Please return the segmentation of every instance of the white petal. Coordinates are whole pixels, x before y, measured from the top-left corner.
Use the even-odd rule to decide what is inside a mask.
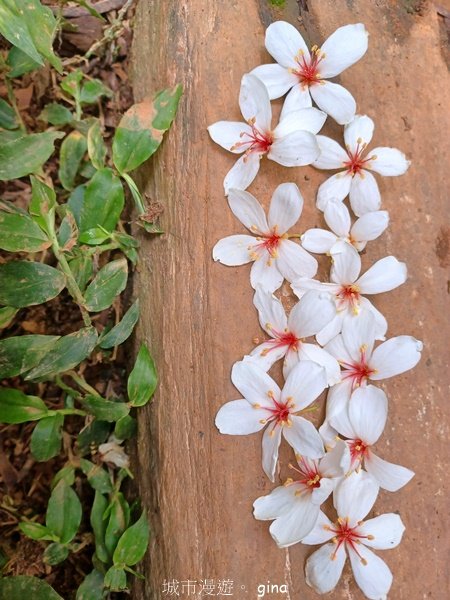
[[[315,135],[307,131],[300,130],[291,133],[282,138],[276,139],[271,146],[267,156],[270,159],[284,166],[290,167],[297,166],[304,166],[312,163],[318,156],[320,152]]]
[[[272,111],[268,92],[263,82],[252,74],[246,74],[242,77],[239,98],[239,104],[243,117],[247,121],[255,118],[255,124],[258,130],[264,133],[271,130]]]
[[[295,27],[288,23],[283,21],[276,21],[267,27],[265,38],[265,45],[267,50],[276,61],[284,67],[296,68],[298,66],[295,58],[301,50],[304,54],[305,58],[309,60],[309,50],[302,37]]]
[[[356,109],[356,103],[353,97],[348,90],[341,85],[323,80],[321,82],[310,87],[310,92],[312,97],[320,109],[329,115],[339,124],[344,125],[349,122],[354,118]]]
[[[367,115],[356,115],[354,119],[350,123],[345,126],[344,133],[344,138],[346,146],[354,153],[358,148],[360,150],[363,144],[369,144],[372,138],[374,129],[374,122]]]
[[[290,373],[293,368],[297,365],[299,361],[298,350],[290,347],[285,356],[285,359],[283,363],[283,378],[286,380]]]
[[[213,248],[213,259],[220,262],[225,265],[230,266],[237,266],[251,262],[252,259],[250,255],[256,242],[255,243],[255,238],[249,235],[233,235],[220,239]]]
[[[321,459],[319,467],[320,472],[323,477],[332,478],[338,478],[344,476],[348,471],[350,467],[350,460],[351,462],[350,452],[347,444],[342,440],[337,440],[334,448],[327,452],[325,456]]]
[[[297,338],[304,338],[312,336],[319,332],[323,327],[331,321],[335,314],[335,304],[329,294],[310,290],[303,295],[301,299],[292,309],[289,315],[288,322],[289,330],[296,334]]]
[[[348,237],[351,224],[350,214],[346,206],[342,201],[334,200],[330,200],[327,204],[324,211],[324,218],[329,228],[339,237],[344,238]]]
[[[216,426],[222,434],[241,435],[247,435],[261,430],[265,424],[265,419],[267,416],[267,412],[261,409],[255,408],[246,400],[242,399],[229,402],[223,405],[217,413],[215,422]]]
[[[269,494],[258,498],[253,504],[254,510],[254,517],[259,520],[271,520],[275,519],[291,510],[297,500],[296,491],[296,486],[292,485],[278,486]]]
[[[355,174],[352,180],[350,191],[350,204],[355,215],[360,216],[378,210],[381,204],[381,198],[377,182],[368,170],[364,170],[359,174]]]
[[[287,68],[283,67],[278,64],[267,64],[256,67],[250,73],[262,81],[267,89],[270,99],[275,99],[281,97],[294,86],[298,84],[298,76],[290,72]]]
[[[267,392],[272,392],[276,399],[280,397],[280,389],[274,380],[265,372],[260,368],[250,362],[240,361],[233,365],[231,376],[233,384],[250,404],[255,404],[262,407],[273,408],[273,402]]]
[[[348,410],[349,418],[353,429],[358,439],[362,440],[366,445],[374,445],[383,432],[386,423],[388,410],[388,403],[386,395],[383,390],[372,385],[360,387],[355,390],[352,395],[349,403]]]
[[[300,298],[309,290],[314,290],[331,294],[333,297],[338,291],[340,287],[336,284],[332,284],[321,282],[317,280],[303,277],[299,277],[291,286],[291,287],[296,295]]]
[[[270,527],[270,533],[277,544],[279,548],[288,547],[299,542],[312,531],[317,520],[320,510],[319,506],[311,503],[311,494],[307,493],[297,497],[294,505],[292,509],[275,520]]]
[[[244,152],[245,146],[235,146],[237,142],[241,141],[241,133],[244,132],[250,133],[251,129],[248,124],[241,122],[219,121],[209,126],[208,131],[213,141],[225,149],[237,154]]]
[[[326,412],[326,417],[327,423],[337,431],[346,437],[353,439],[356,437],[348,418],[348,406],[351,395],[351,383],[348,379],[333,386],[330,390],[327,397]]]
[[[333,386],[341,381],[341,376],[340,367],[336,359],[323,349],[314,344],[302,343],[299,348],[298,357],[300,361],[308,360],[316,363],[325,368],[327,384],[329,386]]]
[[[260,164],[260,155],[255,152],[250,153],[252,154],[241,156],[227,174],[224,180],[224,187],[225,195],[228,195],[230,189],[234,188],[244,190],[253,182],[259,170]]]
[[[324,454],[323,442],[317,430],[311,422],[299,416],[291,416],[292,426],[283,426],[283,434],[286,440],[295,451],[310,458],[321,458]]]
[[[345,362],[347,363],[352,362],[353,358],[346,347],[344,343],[342,335],[337,335],[327,343],[324,347],[325,350],[333,356],[340,362]]]
[[[362,216],[356,220],[351,229],[351,238],[357,242],[363,242],[375,240],[385,231],[389,223],[389,213],[386,211],[373,211]]]
[[[363,294],[374,294],[386,292],[394,289],[404,283],[407,278],[407,268],[405,263],[398,261],[394,256],[388,256],[378,261],[374,264],[358,279],[356,283]]]
[[[385,336],[388,326],[387,321],[380,311],[377,310],[367,298],[361,297],[360,300],[360,310],[369,310],[375,318],[375,339],[383,341],[385,340]]]
[[[329,324],[325,327],[316,335],[316,339],[318,343],[322,346],[326,345],[337,336],[342,331],[342,327],[345,313],[343,312],[338,312]]]
[[[377,372],[370,376],[372,380],[377,380],[386,379],[409,370],[416,366],[420,359],[423,346],[422,342],[410,336],[399,336],[390,339],[380,345],[374,350],[370,363],[371,368],[375,369]]]
[[[278,251],[278,256],[276,260],[277,267],[285,279],[292,282],[301,277],[312,277],[316,274],[318,266],[317,260],[313,257],[297,243],[287,239],[283,239],[279,244]]]
[[[284,308],[280,300],[262,288],[258,287],[255,292],[253,300],[253,303],[258,312],[259,320],[261,326],[267,333],[273,337],[272,328],[282,333],[287,327],[287,319]]]
[[[384,460],[379,457],[370,451],[364,462],[365,468],[377,481],[381,488],[391,492],[396,492],[409,482],[414,475],[414,472],[407,468]]]
[[[304,409],[317,399],[318,396],[322,393],[326,386],[326,377],[325,370],[319,365],[310,361],[301,361],[292,369],[286,381],[282,391],[281,398],[283,402],[287,402],[291,398],[295,404],[294,412]],[[304,453],[311,458],[315,457]]]
[[[398,149],[386,147],[377,147],[366,157],[372,160],[366,167],[384,176],[396,176],[404,174],[408,169],[410,165],[410,161],[407,160],[405,154],[398,150]]]
[[[326,419],[319,428],[319,432],[324,442],[325,447],[328,453],[332,448],[336,445],[338,434],[338,432],[331,426]]]
[[[357,584],[369,600],[385,600],[392,584],[393,577],[391,572],[385,562],[370,550],[361,544],[358,547],[359,556],[350,546],[348,550],[354,576]],[[365,561],[362,563],[361,558]]]
[[[342,333],[343,342],[348,352],[352,357],[354,361],[360,362],[361,351],[365,350],[366,360],[370,362],[372,368],[372,360],[370,359],[375,339],[375,319],[370,311],[362,310],[356,318],[345,320]]]
[[[312,554],[307,560],[305,570],[305,576],[307,584],[315,590],[319,594],[325,594],[333,590],[337,584],[341,576],[346,559],[346,554],[343,544],[336,551],[336,545],[332,543],[328,543]]]
[[[299,130],[307,131],[314,134],[317,134],[323,126],[327,116],[325,113],[315,108],[309,107],[311,108],[304,108],[291,111],[281,119],[274,132],[274,135],[276,139],[282,138],[289,134]]]
[[[361,259],[359,254],[354,247],[344,242],[339,243],[334,245],[331,252],[332,260],[332,266],[330,274],[330,278],[333,282],[346,285],[353,284],[358,278],[361,268]]]
[[[277,235],[282,235],[295,225],[300,217],[303,207],[303,198],[297,185],[293,183],[283,183],[278,186],[273,193],[269,209],[268,222],[271,229],[276,229]]]
[[[327,230],[317,228],[308,230],[301,236],[301,244],[307,251],[320,254],[328,253],[338,238],[331,232]]]
[[[349,159],[345,150],[335,140],[323,135],[317,135],[316,139],[318,143],[320,151],[319,157],[314,161],[313,166],[319,169],[342,169],[345,161]]]
[[[262,466],[265,473],[272,483],[275,478],[275,472],[278,460],[279,447],[281,440],[282,427],[275,424],[269,424],[269,425],[264,432],[262,442]]]
[[[256,260],[252,266],[250,274],[250,283],[255,290],[258,285],[264,289],[272,293],[282,285],[284,279],[277,266],[277,260],[270,260],[269,252],[265,252]]]
[[[317,195],[316,205],[319,210],[324,210],[328,201],[331,199],[344,200],[349,193],[352,181],[352,176],[345,171],[343,171],[332,176],[323,182],[319,187]]]
[[[251,194],[239,189],[230,189],[228,199],[229,206],[233,213],[240,221],[244,226],[255,234],[265,234],[269,232],[269,227],[266,218],[264,210],[256,198]]]
[[[373,477],[361,469],[359,472],[354,472],[339,483],[334,493],[334,505],[339,517],[344,518],[348,518],[350,527],[356,526],[357,523],[365,518],[372,508],[378,495],[379,487],[377,483]]]
[[[320,73],[322,77],[329,78],[334,77],[358,61],[364,55],[367,50],[368,44],[368,33],[365,27],[362,23],[341,26],[325,41],[320,50],[325,53],[325,57],[320,64]]]
[[[313,503],[319,506],[323,504],[326,501],[333,491],[334,487],[334,481],[331,479],[326,477],[322,477],[320,481],[320,485],[312,490],[311,499]]]
[[[244,362],[251,362],[260,368],[267,372],[276,362],[284,357],[288,349],[288,345],[281,346],[277,346],[275,341],[270,341],[264,342],[253,349],[250,354],[244,357]]]
[[[333,531],[329,531],[333,526],[332,522],[328,518],[321,510],[315,525],[313,529],[306,537],[302,539],[302,544],[311,545],[315,545],[322,544],[328,541],[335,535]]]
[[[405,527],[399,515],[392,513],[384,514],[364,522],[360,529],[364,535],[369,535],[375,538],[370,540],[366,539],[363,543],[372,548],[384,550],[397,547],[401,541]]]
[[[280,122],[290,113],[299,109],[312,107],[312,100],[310,95],[308,86],[304,86],[302,83],[298,83],[292,87],[292,88],[285,98],[280,116]]]

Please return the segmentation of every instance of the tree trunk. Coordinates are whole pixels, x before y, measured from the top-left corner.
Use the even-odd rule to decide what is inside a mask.
[[[264,49],[264,28],[276,19],[286,20],[297,26],[309,44],[320,43],[340,25],[363,21],[371,34],[367,55],[339,78],[357,100],[358,112],[374,117],[376,128],[372,146],[395,146],[405,151],[413,163],[405,177],[378,178],[384,207],[392,216],[389,230],[369,245],[363,257],[363,271],[377,259],[392,254],[408,263],[409,279],[405,285],[374,300],[389,322],[389,335],[410,334],[425,342],[423,357],[419,367],[382,385],[389,397],[388,425],[376,449],[383,458],[413,468],[417,475],[406,488],[394,494],[381,491],[374,514],[399,510],[407,528],[401,547],[382,554],[394,573],[392,599],[446,598],[444,574],[447,570],[441,515],[448,501],[442,485],[448,478],[441,461],[448,448],[444,417],[449,405],[440,380],[445,368],[448,331],[441,318],[446,300],[450,242],[445,207],[448,167],[442,157],[450,155],[448,132],[449,87],[445,19],[427,2],[340,0],[287,1],[283,9],[271,9],[268,0],[141,0],[135,20],[134,87],[137,101],[163,87],[181,82],[185,89],[176,120],[157,156],[138,174],[149,201],[163,203],[162,236],[142,236],[142,258],[135,284],[143,310],[137,339],[148,341],[157,363],[161,381],[153,404],[141,411],[135,473],[152,526],[152,541],[142,569],[147,579],[137,585],[133,596],[139,600],[178,597],[164,592],[164,581],[179,580],[179,597],[202,598],[200,580],[214,580],[215,595],[219,597],[219,580],[232,581],[235,600],[257,598],[258,586],[264,586],[265,597],[310,600],[318,597],[304,582],[304,562],[312,548],[297,545],[285,550],[278,549],[268,533],[269,522],[256,521],[252,515],[252,501],[274,488],[261,471],[261,435],[238,437],[221,436],[213,425],[216,412],[224,402],[239,397],[230,380],[231,365],[252,349],[254,336],[262,336],[253,306],[248,267],[229,268],[212,262],[211,251],[215,242],[225,235],[245,232],[229,210],[221,182],[235,159],[210,140],[205,127],[218,120],[241,120],[237,101],[241,76],[256,66],[272,60]],[[330,174],[307,168],[286,169],[264,159],[258,176],[250,191],[266,204],[278,183],[295,181],[306,200],[298,231],[324,224],[315,206],[316,187]],[[362,599],[348,568],[331,598]],[[341,141],[342,129],[329,119],[323,131]],[[290,452],[284,447],[281,456],[282,476],[287,475]],[[271,585],[288,586],[288,594],[268,593]],[[324,258],[319,275],[325,280],[330,259]]]

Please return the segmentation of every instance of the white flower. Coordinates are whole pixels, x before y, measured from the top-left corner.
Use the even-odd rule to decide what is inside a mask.
[[[236,154],[244,154],[227,174],[224,181],[225,195],[232,188],[245,189],[252,183],[259,169],[260,159],[264,156],[284,166],[291,167],[311,164],[320,154],[315,134],[321,129],[326,118],[326,114],[314,108],[304,108],[291,113],[280,121],[276,128],[272,129],[272,112],[269,96],[263,83],[253,75],[247,74],[242,77],[239,101],[240,109],[247,123],[224,121],[220,121],[208,127],[211,138],[222,147]]]
[[[357,219],[352,226],[349,211],[343,202],[335,199],[330,199],[326,204],[324,211],[324,219],[331,231],[318,228],[308,230],[302,235],[301,240],[302,246],[308,251],[319,254],[330,253],[337,242],[342,241],[352,245],[359,252],[363,250],[368,242],[376,239],[382,234],[389,224],[389,215],[387,211],[376,211],[368,213]]]
[[[254,304],[258,311],[260,324],[263,329],[271,338],[256,347],[244,360],[250,360],[265,370],[268,371],[276,361],[284,357],[283,374],[285,380],[292,369],[300,360],[310,360],[324,367],[326,371],[328,385],[333,385],[340,381],[340,367],[336,360],[316,344],[305,343],[302,339],[315,335],[335,316],[335,307],[329,295],[314,291],[308,291],[292,309],[288,318],[281,302],[269,292],[258,286],[254,298]]]
[[[274,481],[275,471],[278,459],[278,451],[282,434],[295,451],[312,458],[321,458],[324,454],[322,439],[313,424],[304,418],[296,414],[309,406],[322,392],[326,386],[325,370],[314,362],[302,361],[292,369],[282,391],[271,377],[259,367],[249,362],[239,362],[234,365],[232,371],[232,382],[245,398],[229,402],[221,407],[216,416],[216,425],[221,433],[235,435],[245,435],[259,431],[267,425],[262,442],[262,462],[264,471],[271,481]]]
[[[301,542],[312,545],[321,544],[332,540],[313,553],[308,559],[306,565],[306,581],[318,594],[325,594],[334,589],[340,579],[348,553],[356,582],[368,600],[385,600],[392,584],[392,574],[386,563],[368,548],[380,550],[394,548],[400,543],[405,528],[399,516],[393,513],[384,514],[366,521],[362,521],[373,507],[378,493],[378,486],[373,478],[363,471],[351,475],[340,483],[334,493],[334,505],[339,518],[334,524],[321,512],[313,531]]]
[[[123,440],[118,439],[113,434],[108,438],[108,442],[100,445],[98,449],[100,454],[101,460],[106,463],[110,463],[119,468],[128,468],[130,463],[129,457],[122,446]]]
[[[232,211],[245,227],[255,235],[234,235],[223,238],[213,247],[213,259],[229,266],[237,266],[253,261],[250,278],[253,288],[260,285],[271,293],[280,287],[284,278],[291,282],[300,276],[313,277],[317,270],[317,261],[298,244],[290,240],[287,232],[299,219],[303,206],[303,199],[297,186],[292,183],[286,183],[278,186],[273,194],[267,220],[263,209],[259,203],[250,193],[239,190],[230,190],[228,201]]]
[[[380,194],[376,180],[369,170],[385,176],[395,176],[405,174],[410,164],[403,153],[394,148],[386,147],[377,147],[365,156],[365,151],[372,138],[375,123],[369,117],[357,115],[344,129],[345,150],[335,141],[325,136],[317,136],[321,154],[313,164],[318,169],[345,169],[326,180],[319,188],[317,198],[317,207],[323,211],[329,199],[334,198],[342,200],[349,194],[351,207],[356,216],[360,216],[379,209],[381,202]]]
[[[338,433],[343,435],[347,438],[346,442],[351,452],[351,470],[359,469],[363,466],[375,479],[382,488],[392,492],[396,491],[408,483],[414,475],[414,472],[402,466],[388,462],[380,458],[373,452],[372,447],[382,434],[386,424],[388,408],[387,398],[383,390],[371,385],[355,389],[349,401],[347,411],[343,411],[334,421],[334,425]]]
[[[413,337],[404,335],[392,338],[382,343],[374,349],[375,335],[375,319],[370,311],[362,311],[358,319],[350,319],[344,323],[342,334],[338,335],[326,345],[325,349],[337,359],[343,369],[341,375],[342,381],[331,388],[327,400],[327,406],[326,419],[332,427],[337,428],[343,412],[345,416],[351,394],[358,387],[367,385],[369,381],[378,381],[392,377],[413,368],[420,360],[423,343]]]
[[[297,543],[310,533],[317,521],[320,511],[320,506],[329,496],[332,492],[336,483],[347,473],[350,465],[350,452],[345,442],[339,441],[332,450],[319,460],[312,460],[296,454],[298,468],[290,465],[298,475],[298,479],[288,479],[283,486],[277,487],[268,495],[258,498],[254,503],[254,515],[257,520],[274,520],[269,530],[273,538],[279,547],[287,547]]]
[[[365,54],[368,46],[368,33],[363,24],[352,24],[338,28],[325,42],[321,48],[313,46],[310,53],[300,33],[289,23],[279,20],[268,27],[266,33],[266,48],[278,64],[270,64],[259,66],[251,72],[266,84],[271,100],[280,97],[290,90],[283,108],[284,113],[304,107],[312,104],[310,95],[321,109],[331,116],[340,124],[348,123],[355,116],[356,104],[354,98],[343,86],[325,80],[336,76],[356,62]]]
[[[407,277],[407,269],[405,263],[399,261],[392,255],[379,260],[368,269],[364,274],[360,276],[361,268],[361,259],[359,254],[351,245],[341,242],[337,242],[331,251],[332,265],[330,276],[331,283],[323,283],[313,279],[301,278],[292,282],[292,289],[299,298],[308,290],[312,289],[332,294],[336,304],[336,314],[334,319],[315,337],[322,346],[327,343],[340,333],[345,323],[359,318],[361,310],[365,309],[371,312],[375,319],[375,339],[384,339],[387,328],[387,323],[384,317],[363,294],[371,295],[386,292],[394,289],[404,283]]]

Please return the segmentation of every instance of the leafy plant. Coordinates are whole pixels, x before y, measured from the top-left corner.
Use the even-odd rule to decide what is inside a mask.
[[[126,590],[134,566],[143,558],[148,544],[149,528],[145,511],[136,512],[138,503],[130,505],[123,492],[123,483],[131,474],[122,442],[136,434],[136,422],[133,412],[150,401],[157,386],[157,372],[148,347],[142,344],[125,386],[128,394],[98,393],[94,381],[88,382],[83,374],[92,355],[105,364],[115,359],[116,347],[130,338],[139,316],[138,300],[119,318],[119,298],[129,282],[130,270],[138,261],[138,240],[130,234],[123,217],[128,192],[132,198],[137,214],[137,224],[152,232],[156,226],[148,222],[145,202],[131,174],[158,149],[175,116],[182,91],[180,86],[158,92],[155,96],[131,107],[123,117],[109,142],[102,119],[84,113],[85,108],[97,105],[112,94],[102,81],[87,77],[79,68],[68,70],[51,46],[59,25],[51,10],[36,0],[7,0],[0,5],[0,32],[12,45],[1,64],[8,90],[8,100],[0,99],[0,181],[22,178],[30,184],[30,200],[26,209],[0,199],[0,247],[7,258],[0,266],[0,329],[7,329],[26,307],[43,304],[64,295],[62,302],[72,302],[80,309],[80,328],[67,334],[7,336],[0,339],[0,379],[20,376],[28,393],[13,387],[0,387],[0,422],[7,424],[35,423],[30,442],[30,451],[36,461],[47,461],[61,454],[67,418],[78,419],[77,444],[53,479],[46,515],[24,516],[18,528],[24,535],[43,544],[43,560],[50,566],[59,564],[81,549],[86,497],[78,496],[87,484],[94,498],[88,512],[95,547],[91,569],[76,593],[77,600],[102,598],[110,591]],[[40,124],[48,128],[37,133],[27,131],[18,111],[10,81],[44,65],[49,62],[59,83],[58,103],[49,103],[39,115]],[[31,593],[36,600],[61,598],[46,582],[31,576],[0,577],[0,596],[14,600]],[[57,406],[38,396],[41,382],[50,382],[60,388],[63,401]],[[106,327],[93,317],[107,310]],[[57,166],[57,170],[48,166],[49,159]],[[116,318],[110,319],[113,306]]]

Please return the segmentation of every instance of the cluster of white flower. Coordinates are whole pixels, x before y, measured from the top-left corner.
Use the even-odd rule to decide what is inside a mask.
[[[269,338],[232,367],[232,382],[243,397],[221,406],[215,423],[222,434],[244,435],[264,430],[262,441],[262,466],[269,479],[274,482],[282,436],[294,450],[298,466],[290,465],[294,474],[284,484],[254,502],[255,518],[273,521],[269,530],[279,548],[298,543],[317,545],[327,543],[309,557],[306,564],[306,582],[319,593],[327,593],[337,585],[348,553],[357,584],[369,600],[385,599],[393,581],[389,568],[371,549],[393,549],[400,541],[405,527],[397,514],[386,514],[364,521],[374,504],[380,488],[396,492],[410,480],[414,472],[379,458],[372,449],[386,425],[388,404],[384,391],[371,384],[414,368],[421,356],[422,343],[409,335],[385,340],[387,320],[365,296],[386,292],[406,282],[406,266],[391,255],[379,260],[361,275],[360,251],[388,227],[389,213],[380,209],[380,192],[371,171],[387,176],[402,175],[410,164],[399,150],[382,146],[365,155],[375,125],[369,117],[355,115],[356,105],[349,91],[329,80],[360,59],[367,50],[368,34],[363,24],[347,25],[336,30],[321,47],[309,50],[297,29],[282,21],[271,24],[266,33],[266,47],[277,63],[257,67],[242,78],[239,102],[245,123],[221,121],[208,128],[213,140],[231,152],[243,154],[225,177],[224,186],[231,211],[251,233],[225,237],[214,246],[213,258],[230,267],[252,262],[250,278],[260,323]],[[330,230],[310,229],[301,236],[288,234],[301,215],[304,199],[295,183],[280,184],[273,194],[268,215],[252,195],[245,190],[255,178],[263,156],[289,167],[312,164],[315,168],[341,170],[320,185],[316,201]],[[319,430],[303,415],[327,387],[326,419]],[[344,127],[345,150],[329,137],[317,135],[329,115]],[[286,279],[299,299],[287,317],[281,301],[273,295]],[[309,252],[331,256],[330,283],[315,280],[318,264]],[[270,100],[287,94],[278,125],[273,129]],[[284,358],[283,373],[285,382],[282,390],[267,372],[279,360]],[[332,493],[337,517],[332,523],[319,508]],[[358,217],[353,224],[344,200],[348,196],[352,212]],[[318,344],[303,341],[314,335]],[[312,107],[312,99],[320,109]]]

